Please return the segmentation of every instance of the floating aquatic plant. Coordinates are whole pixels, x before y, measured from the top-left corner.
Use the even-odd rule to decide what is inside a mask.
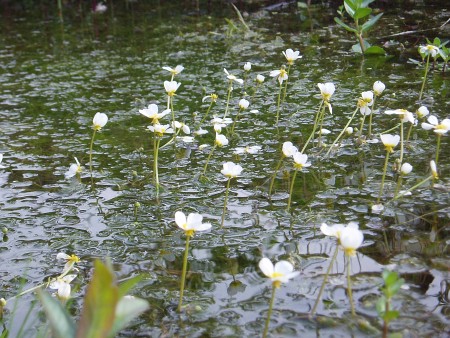
[[[199,125],[201,126],[202,124],[208,116],[213,105],[217,102],[218,98],[218,95],[214,93],[210,94],[210,95],[203,97],[202,102],[209,100],[211,101],[204,116],[200,122]]]
[[[270,196],[272,192],[275,179],[278,172],[282,164],[283,159],[287,157],[291,157],[296,153],[298,152],[298,149],[289,141],[283,143],[281,157],[277,164],[277,165],[271,179],[271,183],[270,183],[268,195]]]
[[[236,123],[242,111],[243,111],[248,108],[249,104],[249,101],[245,99],[241,99],[238,104],[239,108],[238,112],[233,123],[231,131],[231,134],[233,134],[235,126]]]
[[[228,114],[229,105],[231,97],[231,94],[233,90],[233,81],[234,81],[242,85],[244,83],[243,79],[238,78],[234,75],[230,74],[224,67],[224,71],[227,76],[228,82],[227,98],[225,112],[223,118],[226,118]]]
[[[422,83],[421,89],[419,95],[419,102],[422,98],[429,69],[429,65],[430,57],[435,57],[439,52],[439,48],[431,44],[426,44],[428,45],[420,46],[419,48],[419,52],[423,60],[426,56],[426,61],[425,70]]]
[[[380,81],[375,81],[373,85],[373,92],[374,94],[372,108],[372,112],[369,117],[369,122],[368,133],[367,137],[368,139],[372,137],[372,126],[373,116],[376,110],[375,109],[376,98],[380,96],[381,96],[385,89],[386,88],[384,83]]]
[[[410,122],[411,124],[415,124],[416,122],[414,117],[412,113],[404,109],[397,109],[395,110],[387,110],[386,109],[385,114],[390,115],[397,115],[400,119],[400,155],[398,163],[398,167],[400,167],[403,161],[404,149],[404,123],[406,122]]]
[[[68,179],[74,176],[79,175],[82,171],[82,167],[80,163],[76,157],[74,157],[75,161],[75,163],[71,164],[68,170],[65,174],[65,178]]]
[[[281,103],[283,103],[286,97],[288,81],[290,74],[291,67],[293,66],[295,61],[302,58],[299,51],[293,51],[295,50],[289,48],[285,51],[282,52],[285,57],[288,64],[287,77],[285,81]]]
[[[97,112],[99,113],[96,113],[93,119],[93,124],[92,129],[93,127],[93,133],[90,145],[89,158],[90,169],[91,181],[92,187],[93,185],[93,179],[92,160],[93,146],[96,133],[96,132],[100,132],[101,129],[105,126],[108,121],[108,118],[106,114]]]
[[[211,157],[216,147],[222,147],[227,146],[229,142],[226,136],[217,132],[216,131],[216,136],[215,141],[213,147],[210,152],[207,158],[203,171],[202,175],[204,176],[206,173],[207,168]]]
[[[437,143],[435,155],[435,160],[436,164],[438,163],[440,147],[441,138],[442,136],[447,134],[447,133],[450,129],[450,119],[443,119],[440,124],[436,116],[432,115],[431,115],[427,118],[428,123],[424,122],[422,124],[422,128],[426,130],[433,130],[437,138]]]
[[[277,101],[276,119],[276,123],[278,126],[280,108],[283,85],[283,81],[287,81],[288,79],[288,75],[286,69],[286,68],[283,64],[279,70],[274,70],[270,72],[270,76],[276,78],[279,83],[279,91]]]

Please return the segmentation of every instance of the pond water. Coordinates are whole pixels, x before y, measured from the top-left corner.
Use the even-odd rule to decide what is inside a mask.
[[[358,144],[356,135],[346,138],[339,149],[327,156],[316,147],[305,150],[313,165],[297,175],[291,209],[285,211],[293,172],[292,161],[286,160],[275,181],[273,195],[268,197],[270,179],[281,156],[282,143],[289,140],[301,148],[311,132],[321,98],[317,83],[334,82],[337,90],[332,97],[333,115],[326,114],[323,126],[333,132],[325,138],[330,145],[356,107],[358,97],[378,80],[386,83],[386,90],[378,100],[373,128],[375,136],[398,125],[397,120],[382,111],[401,108],[414,112],[423,104],[440,120],[449,117],[449,72],[430,71],[422,103],[418,99],[424,69],[407,59],[420,59],[416,47],[437,36],[449,39],[449,23],[440,30],[422,31],[443,24],[450,15],[440,4],[383,9],[386,13],[368,37],[371,42],[385,45],[389,57],[362,58],[349,51],[354,39],[332,22],[337,8],[313,5],[310,12],[293,8],[277,11],[253,10],[243,16],[251,31],[246,31],[231,8],[198,14],[188,5],[153,5],[127,1],[94,16],[84,4],[64,8],[64,23],[58,23],[54,8],[4,8],[0,41],[0,153],[4,154],[0,176],[0,226],[9,230],[0,244],[0,297],[9,298],[58,274],[62,268],[55,258],[58,252],[74,253],[81,258],[70,309],[74,316],[80,313],[82,298],[96,258],[111,257],[119,280],[143,273],[145,278],[132,293],[149,301],[152,308],[119,335],[128,337],[181,336],[261,336],[267,314],[271,284],[257,268],[261,257],[290,261],[302,274],[278,290],[270,327],[273,337],[378,336],[382,326],[375,309],[385,267],[397,270],[407,282],[392,304],[401,314],[389,327],[410,337],[444,336],[449,327],[449,160],[448,136],[442,136],[438,167],[440,178],[433,187],[429,182],[414,191],[412,195],[389,204],[381,215],[370,211],[376,202],[386,154],[381,143]],[[210,115],[224,116],[228,84],[224,70],[244,78],[244,62],[253,63],[244,86],[235,84],[230,103],[230,117],[236,117],[238,100],[246,94],[251,106],[242,113],[232,135],[230,126],[222,132],[230,137],[230,145],[214,150],[205,179],[200,176],[211,148],[201,149],[200,144],[214,144],[214,131],[208,122],[202,127],[209,132],[190,143],[179,140],[159,151],[160,196],[153,185],[153,135],[146,129],[150,122],[138,112],[152,102],[165,110],[167,99],[163,84],[171,75],[161,67],[182,65],[186,68],[174,78],[182,83],[174,98],[175,117],[195,130],[210,104],[201,98],[214,92],[220,96]],[[319,232],[321,223],[345,223],[358,222],[365,235],[365,243],[351,263],[357,319],[352,318],[346,292],[344,253],[340,252],[315,320],[308,318],[336,243]],[[201,213],[213,226],[210,232],[197,234],[191,241],[185,298],[186,310],[181,316],[176,313],[185,237],[173,221],[177,210]],[[45,321],[32,293],[8,302],[3,328],[9,328],[11,336],[35,336]],[[403,180],[406,189],[429,176],[429,161],[435,157],[436,136],[416,126],[405,149],[404,160],[413,165],[413,172]],[[286,62],[282,52],[288,48],[301,51],[302,58],[292,67],[278,126],[275,121],[278,85],[268,74]],[[227,181],[220,172],[225,161],[234,161],[244,168],[241,176],[232,180],[224,228],[219,229]],[[97,111],[107,113],[109,122],[95,138],[93,154],[94,189],[89,172],[89,147],[92,135],[92,118]],[[389,165],[382,202],[391,201],[397,180]],[[63,176],[76,156],[84,167],[80,180]],[[234,148],[256,145],[263,147],[257,154],[234,155]],[[266,75],[266,81],[253,93],[256,74]],[[416,34],[390,36],[409,30],[418,30]],[[231,29],[224,18],[233,20],[236,30]],[[351,126],[359,127],[359,114]],[[390,158],[399,158],[398,147]],[[25,330],[19,331],[26,317]]]

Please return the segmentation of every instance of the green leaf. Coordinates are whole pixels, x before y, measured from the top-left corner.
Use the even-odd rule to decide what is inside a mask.
[[[432,44],[437,47],[440,47],[441,45],[441,41],[437,36],[433,41],[433,42]]]
[[[113,337],[131,321],[149,308],[148,302],[142,299],[126,296],[121,299],[117,305],[116,311],[115,315],[116,315],[113,326],[110,332],[109,337]]]
[[[334,20],[335,22],[348,31],[352,32],[353,33],[357,33],[357,30],[349,26],[340,20],[339,18],[335,17]]]
[[[308,5],[306,3],[302,2],[297,2],[297,4],[298,8],[305,9],[309,8],[308,7]]]
[[[368,7],[368,5],[374,1],[376,0],[365,0],[361,2],[361,7],[363,8]]]
[[[389,286],[396,282],[398,278],[398,274],[395,272],[387,270],[385,270],[382,272],[382,276],[384,281],[387,286]]]
[[[354,3],[350,0],[344,0],[344,6],[347,13],[353,18],[356,10],[357,9]]]
[[[115,277],[111,268],[104,264],[100,260],[96,260],[94,264],[94,275],[88,287],[84,300],[84,305],[76,337],[79,338],[101,338],[108,337],[110,331],[113,325],[116,307],[119,298],[118,296],[119,292],[118,287],[115,282]]]
[[[385,55],[386,53],[384,49],[378,46],[371,46],[365,50],[365,55]]]
[[[354,52],[362,54],[362,52],[361,47],[359,43],[358,43],[354,45],[353,44],[352,49]],[[365,50],[366,50],[372,46],[366,41],[368,40],[363,40]]]
[[[70,338],[75,337],[75,325],[72,319],[67,312],[60,302],[53,298],[48,292],[38,289],[37,293],[38,297],[42,304],[45,312],[50,323],[51,328],[53,333],[55,337],[60,338]]]
[[[399,317],[399,312],[395,310],[393,310],[385,313],[383,317],[385,321],[389,322]]]
[[[367,8],[360,8],[356,10],[354,15],[353,18],[356,19],[360,19],[365,17],[371,14],[372,10],[373,9]]]
[[[377,300],[376,307],[377,313],[378,313],[381,318],[385,312],[386,308],[386,300],[384,296],[382,296]]]
[[[361,26],[361,29],[363,32],[368,30],[380,19],[383,14],[384,13],[380,13],[375,16],[371,18],[367,21]]]
[[[388,335],[388,338],[401,338],[403,337],[402,333],[398,332],[394,332],[396,333],[392,333]]]
[[[119,284],[119,299],[120,299],[129,293],[130,290],[144,278],[144,276],[142,275],[137,275],[126,280]]]

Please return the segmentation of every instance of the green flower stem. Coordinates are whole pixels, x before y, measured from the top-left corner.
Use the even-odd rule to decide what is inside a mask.
[[[290,63],[288,66],[287,74],[288,78],[286,81],[285,79],[285,85],[283,90],[283,94],[281,103],[283,103],[285,100],[287,92],[287,88],[290,73],[291,65]]]
[[[392,128],[381,133],[382,134],[386,134],[392,131],[397,129],[402,124],[400,123],[398,124]]]
[[[404,125],[403,120],[402,118],[400,125],[400,155],[398,167],[400,170],[403,161],[404,147],[404,136],[403,127]]]
[[[435,135],[437,136],[437,144],[435,158],[435,162],[437,166],[438,164],[439,155],[440,149],[441,137],[442,135],[440,134]]]
[[[225,112],[223,118],[225,118],[227,116],[229,107],[230,97],[231,99],[232,85],[232,80],[229,81],[229,82],[227,98],[226,107]]]
[[[172,126],[174,129],[175,115],[173,105],[173,96],[170,96],[170,107],[172,115],[172,120],[173,124]]]
[[[233,134],[235,126],[236,123],[239,117],[241,112],[242,112],[242,109],[240,108],[236,117],[233,123],[231,131],[231,134]]]
[[[323,124],[325,113],[325,105],[323,109],[319,118],[319,124],[320,122],[319,128],[318,145],[320,148],[322,144],[322,132]]]
[[[407,135],[406,137],[406,141],[404,142],[409,142],[410,136],[414,125],[415,124],[411,123],[409,128],[408,129]]]
[[[403,179],[403,174],[400,173],[397,181],[396,190],[395,188],[394,198],[396,197],[401,187]]]
[[[211,101],[211,102],[205,114],[205,115],[199,123],[200,126],[205,120],[207,118],[214,103],[214,101]]]
[[[424,76],[420,92],[419,97],[419,102],[422,98],[422,97],[424,89],[427,76],[429,67],[429,64],[430,54],[428,54],[426,63]]]
[[[317,128],[317,124],[319,120],[319,117],[322,115],[325,108],[324,101],[322,100],[319,106],[319,108],[316,114],[315,120],[314,123],[313,130],[306,142],[301,151],[301,153],[304,153],[305,150],[310,141],[314,138],[314,135]]]
[[[401,194],[394,197],[391,201],[394,201],[404,196],[408,193],[414,190],[422,185],[428,181],[434,178],[432,174],[431,176],[428,177],[415,185],[409,189],[405,191]]]
[[[293,193],[295,180],[298,170],[295,170],[291,183],[290,190],[290,192],[287,205],[287,212],[288,210],[289,212],[292,199],[292,195]]]
[[[367,115],[364,114],[361,122],[359,133],[359,139],[363,138],[362,137],[362,136],[364,125],[365,120]]]
[[[311,318],[315,313],[322,296],[327,280],[335,261],[336,260],[339,249],[339,245],[336,245],[336,247],[333,255],[324,277],[320,290],[310,314]]]
[[[266,338],[268,333],[269,326],[272,313],[275,296],[277,287],[275,283],[273,283],[272,286],[272,294],[270,302],[267,316],[265,324],[265,326],[263,334],[263,338]]]
[[[180,295],[178,307],[178,312],[181,312],[185,283],[186,275],[187,271],[188,255],[189,247],[190,235],[186,235],[186,243],[183,261],[182,273],[181,277],[180,290]]]
[[[204,167],[203,174],[202,173],[203,177],[206,173],[207,167],[209,163],[210,159],[212,155],[212,154],[217,146],[216,143],[215,143],[209,154],[206,162]]]
[[[382,336],[383,338],[387,338],[388,336],[388,325],[389,321],[385,318],[383,318],[383,332]],[[389,313],[390,309],[390,300],[388,299],[386,299],[385,304],[385,314]]]
[[[93,146],[96,133],[96,129],[94,129],[90,145],[89,158],[90,173],[91,179],[91,185],[93,186],[94,184],[93,177],[92,160]]]
[[[376,94],[373,99],[372,110],[372,111],[369,117],[369,121],[368,134],[368,138],[370,138],[372,134],[372,118],[375,111],[376,96],[377,98]]]
[[[345,132],[346,130],[349,126],[355,116],[358,111],[359,108],[356,108],[352,115],[345,126],[342,130],[341,132],[338,136],[334,141],[330,147],[326,154],[326,156],[328,156],[334,147],[337,142],[338,142]]]
[[[271,182],[269,188],[269,196],[270,196],[272,191],[275,179],[278,172],[282,164],[282,162],[285,157],[284,153],[282,153],[282,155],[278,163],[277,164],[276,168],[273,175],[272,174]]]
[[[384,184],[387,168],[387,166],[389,158],[390,152],[388,151],[387,150],[386,154],[384,166],[383,171],[382,181],[381,182],[379,194],[377,201],[377,204],[381,203],[380,202],[383,190]]]
[[[280,105],[281,101],[282,87],[282,83],[281,81],[279,88],[279,90],[277,102],[276,121],[277,126],[279,121]]]
[[[224,204],[222,216],[221,221],[221,228],[223,228],[226,211],[228,199],[228,196],[230,187],[231,177],[229,177],[227,182],[227,186],[226,188]]]
[[[347,256],[347,289],[349,300],[350,303],[352,316],[355,316],[355,310],[354,306],[352,293],[351,276],[351,257],[349,256]]]
[[[154,174],[156,190],[156,193],[159,194],[159,190],[160,186],[159,181],[158,162],[158,158],[160,141],[161,139],[158,137],[157,136],[154,151]]]
[[[255,96],[257,92],[257,91],[261,84],[258,82],[257,82],[254,90],[251,97],[251,102],[253,102]]]

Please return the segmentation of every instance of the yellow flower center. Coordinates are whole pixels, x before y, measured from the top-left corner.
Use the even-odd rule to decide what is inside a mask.
[[[69,263],[70,262],[76,263],[80,262],[80,261],[79,257],[73,254],[68,258]]]
[[[189,230],[185,230],[185,233],[187,237],[192,237],[194,234],[195,230],[191,230],[193,229]]]
[[[275,288],[280,288],[281,284],[281,281],[273,281],[272,283]]]
[[[390,144],[386,145],[385,146],[386,151],[390,153],[394,151],[393,150],[394,146],[392,145],[388,145]]]

